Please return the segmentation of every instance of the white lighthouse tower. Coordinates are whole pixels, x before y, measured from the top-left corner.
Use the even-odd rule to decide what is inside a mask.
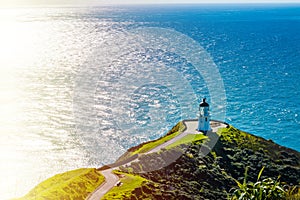
[[[209,105],[206,101],[206,99],[205,97],[201,103],[200,103],[199,107],[198,122],[198,126],[197,130],[203,132],[205,134],[209,131],[211,130],[210,125],[210,120]]]

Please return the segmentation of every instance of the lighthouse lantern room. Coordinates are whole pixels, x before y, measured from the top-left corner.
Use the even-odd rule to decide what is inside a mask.
[[[205,134],[209,131],[211,130],[210,125],[210,120],[209,105],[206,101],[206,98],[204,98],[202,102],[201,102],[199,106],[198,121],[198,126],[197,130],[203,132]]]

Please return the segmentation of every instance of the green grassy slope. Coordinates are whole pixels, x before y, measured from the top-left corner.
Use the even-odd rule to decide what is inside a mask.
[[[193,142],[207,139],[209,137],[202,135],[204,134],[200,134],[194,135],[195,134],[190,134],[188,135],[187,135],[173,143],[167,146],[166,149],[170,149],[179,145],[184,144],[188,144]]]
[[[14,200],[56,200],[61,199],[65,200],[70,199],[84,199],[99,186],[104,182],[104,178],[96,169],[92,168],[84,168],[70,171],[60,174],[58,174],[42,182],[33,189],[26,195],[23,197]]]
[[[137,175],[129,174],[121,172],[116,171],[114,173],[119,174],[117,175],[121,176],[120,180],[122,184],[120,186],[116,186],[105,195],[102,199],[103,200],[123,199],[124,198],[131,198],[131,196],[135,196],[132,194],[135,189],[141,187],[144,183],[148,182],[148,180]]]
[[[176,125],[164,136],[155,140],[149,141],[136,146],[129,149],[115,162],[119,162],[123,160],[127,159],[132,156],[138,154],[147,152],[161,144],[168,141],[173,138],[182,133],[185,129],[186,128],[182,121],[180,122]]]

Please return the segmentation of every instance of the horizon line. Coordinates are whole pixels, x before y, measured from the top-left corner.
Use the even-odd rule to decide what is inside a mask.
[[[300,7],[300,2],[221,2],[202,2],[192,3],[178,2],[160,3],[154,2],[156,3],[148,3],[150,2],[144,3],[139,3],[103,3],[102,4],[98,3],[87,3],[67,4],[38,4],[18,5],[13,5],[15,4],[9,5],[1,5],[1,2],[0,5],[0,9],[3,8],[21,8],[50,7],[91,7],[112,6],[145,6],[150,5],[148,6],[153,6],[158,5],[156,6],[162,5],[166,6],[171,5],[211,5],[215,6],[222,5],[254,5],[252,6],[259,5],[283,5],[281,6],[288,5],[299,5]]]

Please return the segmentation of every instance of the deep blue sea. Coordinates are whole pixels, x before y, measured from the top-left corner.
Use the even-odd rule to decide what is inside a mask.
[[[74,8],[68,7],[1,9],[0,20],[1,29],[0,38],[1,67],[0,80],[1,105],[0,130],[0,177],[9,177],[5,180],[1,178],[0,187],[2,198],[9,198],[23,195],[36,184],[54,174],[81,167],[98,167],[112,162],[130,147],[163,135],[181,119],[196,118],[198,105],[204,96],[210,104],[212,118],[223,120],[244,131],[272,140],[281,145],[300,151],[300,5],[262,5],[187,5],[133,6]]]

